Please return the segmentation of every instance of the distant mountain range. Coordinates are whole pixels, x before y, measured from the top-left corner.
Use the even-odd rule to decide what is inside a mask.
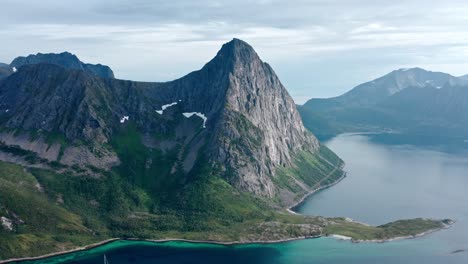
[[[468,80],[468,76],[456,77],[445,73],[428,71],[419,68],[397,70],[372,81],[361,84],[341,96],[325,99],[312,99],[298,108],[306,127],[321,138],[326,138],[344,132],[379,132],[383,131],[424,136],[444,136],[468,138],[468,130]]]
[[[42,253],[110,237],[153,237],[170,236],[182,232],[207,239],[238,239],[247,228],[255,228],[244,239],[260,239],[258,233],[266,239],[313,235],[322,229],[316,224],[297,225],[305,220],[296,219],[292,222],[282,213],[276,212],[292,205],[313,189],[333,184],[343,176],[342,161],[323,145],[304,127],[292,99],[270,66],[262,61],[252,47],[240,40],[235,39],[224,45],[214,58],[201,69],[174,81],[163,83],[134,82],[115,79],[112,70],[107,66],[86,64],[70,53],[33,55],[17,58],[10,64],[0,64],[0,215],[4,224],[0,228],[0,258]],[[276,228],[262,224],[267,221]]]

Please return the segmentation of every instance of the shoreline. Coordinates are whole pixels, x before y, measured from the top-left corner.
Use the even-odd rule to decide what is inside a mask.
[[[457,221],[453,220],[448,224],[443,224],[443,226],[439,228],[428,230],[424,232],[413,235],[405,236],[401,236],[387,239],[383,239],[363,240],[356,240],[352,239],[351,242],[354,243],[384,243],[397,241],[411,239],[415,239],[420,238],[445,229],[451,228],[456,222]]]
[[[73,249],[43,255],[35,257],[31,257],[15,258],[4,260],[0,260],[0,264],[15,262],[22,261],[28,261],[45,259],[67,254],[92,249],[110,243],[120,240],[119,238],[110,238],[112,239],[108,239],[98,242]]]
[[[317,192],[328,188],[332,187],[342,181],[347,176],[347,172],[343,171],[343,173],[341,177],[332,183],[328,184],[324,186],[319,187],[315,189],[311,190],[304,195],[301,199],[294,203],[286,209],[289,213],[295,214],[297,215],[301,215],[301,214],[294,211],[294,209],[302,204],[306,200],[311,196]],[[336,168],[341,170],[343,169],[345,164],[343,163],[341,166]]]
[[[63,255],[89,250],[108,244],[119,241],[127,241],[159,243],[172,242],[184,242],[198,244],[206,244],[226,246],[230,246],[254,244],[273,244],[289,242],[308,239],[322,238],[326,237],[345,242],[356,243],[385,243],[409,239],[418,239],[444,229],[450,228],[457,221],[453,221],[449,224],[446,224],[442,227],[426,231],[415,235],[396,237],[387,239],[361,240],[357,240],[342,235],[334,234],[311,236],[304,236],[277,240],[261,241],[229,241],[231,242],[223,241],[203,240],[181,239],[176,238],[156,239],[130,238],[112,238],[108,239],[88,245],[64,251],[33,257],[16,258],[4,260],[0,260],[0,264],[3,264],[15,262],[42,260]]]
[[[375,240],[355,240],[351,238],[337,234],[333,234],[310,236],[305,236],[281,239],[279,240],[257,241],[229,241],[197,240],[176,238],[154,239],[132,238],[112,238],[91,244],[67,250],[34,257],[30,257],[16,258],[4,260],[0,260],[0,264],[27,261],[42,260],[68,254],[89,250],[111,243],[118,241],[140,241],[156,243],[173,242],[183,242],[199,244],[207,244],[229,246],[256,244],[272,244],[289,242],[308,239],[327,237],[342,241],[354,243],[384,243],[408,239],[416,239],[444,229],[450,228],[456,221],[452,221],[451,223],[446,224],[442,227],[426,231],[419,234],[408,236],[396,237],[387,239]],[[300,205],[313,194],[321,190],[329,188],[341,182],[347,175],[347,174],[344,170],[342,176],[334,182],[324,186],[319,187],[308,192],[298,201],[286,209],[289,213],[297,215],[303,215],[292,210]],[[345,164],[344,163],[336,169],[343,169]],[[364,223],[359,223],[362,224],[369,225]]]
[[[306,236],[291,238],[277,240],[263,241],[234,241],[228,242],[208,240],[197,240],[177,238],[155,239],[133,238],[114,238],[108,239],[88,245],[72,249],[54,253],[47,254],[35,257],[16,258],[4,260],[0,260],[0,264],[4,264],[9,263],[26,261],[41,260],[59,256],[88,250],[92,249],[108,244],[118,241],[136,241],[157,243],[172,242],[184,242],[198,244],[207,244],[227,246],[245,245],[252,244],[272,244],[288,242],[300,240],[319,238],[328,236],[322,235],[318,235],[316,236]]]
[[[278,240],[264,241],[234,241],[230,242],[216,241],[195,240],[171,238],[163,239],[151,239],[129,238],[112,238],[73,249],[43,255],[35,257],[16,258],[4,260],[0,260],[0,264],[22,261],[29,261],[45,259],[67,254],[92,249],[110,243],[121,240],[124,241],[145,241],[157,243],[176,241],[194,243],[200,243],[222,245],[232,245],[255,244],[269,244],[286,242],[323,237],[328,237],[324,235],[314,236],[298,237]],[[321,190],[332,187],[337,184],[347,176],[346,172],[343,172],[341,177],[332,183],[312,190],[307,193],[297,202],[296,202],[285,210],[292,214],[301,215],[293,210],[291,210],[302,203],[313,194]],[[344,163],[335,169],[343,169],[345,164]]]

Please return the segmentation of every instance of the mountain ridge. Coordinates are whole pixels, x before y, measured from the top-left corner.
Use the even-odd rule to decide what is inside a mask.
[[[435,135],[443,131],[443,127],[447,128],[447,134],[454,136],[463,136],[468,132],[461,126],[453,126],[460,122],[464,123],[468,122],[465,118],[458,119],[460,111],[464,111],[463,105],[467,103],[462,102],[466,96],[464,87],[468,87],[468,81],[445,73],[428,71],[418,68],[397,70],[374,80],[357,86],[351,90],[340,96],[326,99],[311,99],[299,108],[304,122],[310,130],[326,137],[345,132],[372,131],[388,131],[426,135]]]
[[[101,77],[104,78],[114,78],[114,74],[112,70],[108,66],[99,64],[90,64],[81,62],[76,55],[68,52],[63,52],[58,54],[52,53],[45,53],[47,54],[39,53],[32,55],[32,54],[25,57],[18,57],[13,60],[10,64],[10,66],[19,69],[24,65],[44,63],[49,64],[54,64],[59,65],[66,68],[86,71]]]

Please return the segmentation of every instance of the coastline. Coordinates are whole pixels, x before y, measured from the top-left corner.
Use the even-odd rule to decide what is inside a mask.
[[[199,244],[207,244],[229,246],[253,244],[272,244],[296,241],[301,240],[318,238],[327,237],[346,242],[357,243],[384,243],[402,240],[420,238],[441,230],[450,228],[456,221],[453,221],[449,224],[447,224],[442,227],[426,231],[415,235],[376,240],[356,240],[342,235],[334,234],[311,236],[306,236],[284,239],[279,240],[259,241],[224,241],[202,240],[180,239],[176,238],[156,239],[128,238],[113,238],[105,240],[88,245],[64,251],[33,257],[16,258],[4,260],[0,260],[0,264],[25,261],[42,260],[72,253],[84,251],[99,247],[117,241],[139,241],[156,243],[173,242],[183,242]]]
[[[442,227],[429,230],[426,231],[418,234],[413,235],[396,237],[387,239],[383,239],[363,240],[357,240],[351,239],[352,244],[353,243],[384,243],[410,239],[415,239],[423,237],[433,233],[439,231],[452,227],[456,222],[457,221],[453,220],[448,224],[444,224]]]
[[[0,260],[0,264],[15,262],[22,261],[28,261],[45,259],[53,257],[67,254],[76,252],[83,251],[95,248],[112,242],[120,240],[119,238],[113,238],[109,239],[98,242],[73,249],[57,252],[43,255],[35,257],[30,257],[16,258],[4,260]]]
[[[331,183],[314,189],[306,193],[302,198],[286,209],[288,212],[293,214],[300,215],[300,214],[294,211],[294,207],[295,208],[299,206],[307,199],[312,195],[319,191],[332,187],[340,182],[345,178],[346,178],[347,174],[344,170],[343,173],[341,177],[335,181]],[[341,166],[336,168],[337,169],[343,169],[344,167],[344,162]]]
[[[35,257],[16,258],[4,260],[0,260],[0,264],[11,263],[13,262],[24,261],[40,260],[67,254],[92,249],[110,243],[121,240],[136,241],[145,241],[157,243],[176,241],[194,243],[201,243],[221,245],[231,245],[254,244],[269,244],[287,242],[299,240],[326,237],[325,235],[319,235],[317,236],[307,236],[290,238],[286,239],[266,241],[236,241],[226,242],[220,241],[179,239],[175,238],[159,239],[151,239],[129,238],[112,238],[73,249],[43,255]],[[298,201],[286,209],[290,214],[301,215],[298,213],[293,211],[292,209],[304,202],[308,198],[315,193],[321,190],[332,187],[337,184],[347,176],[346,172],[343,172],[341,177],[332,183],[312,190],[307,193]],[[344,161],[340,166],[334,169],[344,169]]]
[[[270,244],[281,243],[314,238],[328,237],[343,241],[354,243],[383,243],[409,239],[413,239],[420,238],[438,231],[449,228],[456,222],[454,220],[448,224],[444,224],[442,227],[430,230],[414,235],[397,237],[386,239],[362,240],[357,240],[338,234],[324,234],[313,236],[304,236],[281,239],[277,240],[251,241],[225,241],[203,240],[196,240],[176,238],[154,239],[132,238],[112,238],[91,244],[63,251],[43,255],[34,257],[13,258],[13,259],[0,260],[0,264],[27,261],[41,260],[68,254],[78,252],[84,251],[99,247],[117,241],[143,241],[156,243],[173,242],[181,242],[207,244],[230,246],[252,244]],[[347,176],[347,172],[343,172],[342,176],[334,182],[324,186],[319,187],[310,191],[306,194],[298,201],[288,208],[286,209],[289,213],[297,215],[302,215],[292,210],[304,202],[308,198],[315,193],[321,190],[332,187],[340,182]],[[344,169],[344,162],[342,165],[335,169]],[[367,225],[367,224],[358,222],[356,223]],[[350,221],[355,222],[354,220],[350,219]]]
[[[174,238],[160,239],[127,238],[113,238],[105,240],[88,245],[69,250],[52,253],[35,257],[16,258],[4,260],[0,260],[0,264],[4,264],[8,263],[26,261],[40,260],[68,254],[83,251],[89,250],[95,248],[114,242],[119,241],[140,241],[156,243],[173,242],[183,242],[199,244],[208,244],[228,246],[242,245],[253,244],[271,244],[288,242],[300,240],[318,238],[328,236],[322,235],[316,236],[306,236],[284,239],[279,240],[261,241],[234,241],[228,242],[208,240],[195,240]]]

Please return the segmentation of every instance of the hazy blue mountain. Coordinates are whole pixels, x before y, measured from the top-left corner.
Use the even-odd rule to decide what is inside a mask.
[[[465,75],[458,77],[466,80],[468,80],[468,74],[466,75]]]
[[[343,132],[372,131],[388,131],[426,135],[436,135],[442,133],[452,136],[458,136],[462,137],[468,135],[468,118],[462,114],[468,107],[468,81],[445,73],[427,71],[419,68],[397,70],[375,80],[360,85],[340,96],[327,99],[311,99],[299,108],[305,126],[315,133],[323,137],[334,135]]]

